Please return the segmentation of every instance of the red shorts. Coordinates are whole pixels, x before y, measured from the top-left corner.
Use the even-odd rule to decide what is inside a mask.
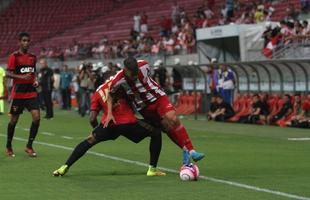
[[[140,111],[141,114],[147,121],[156,123],[160,123],[161,120],[165,114],[173,110],[175,110],[174,106],[171,103],[167,96],[162,96],[154,102],[147,106],[147,107]]]

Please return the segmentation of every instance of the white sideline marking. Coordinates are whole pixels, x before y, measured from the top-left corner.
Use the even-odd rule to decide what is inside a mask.
[[[24,131],[30,131],[30,129],[28,128],[23,128]]]
[[[310,138],[288,138],[288,140],[293,141],[310,141]]]
[[[72,140],[73,138],[74,137],[65,136],[61,136],[61,138]]]
[[[258,187],[230,181],[214,178],[201,175],[200,174],[199,178],[202,179],[217,183],[219,183],[245,189],[252,190],[258,192],[268,193],[271,194],[284,197],[291,199],[304,200],[310,200],[310,198],[278,191]],[[148,164],[139,161],[135,161],[122,158],[105,154],[91,151],[89,151],[86,153],[106,158],[113,160],[132,164],[145,167],[148,167]],[[73,148],[60,145],[42,142],[35,141],[34,143],[42,145],[70,151],[74,150],[73,149]],[[163,167],[159,167],[159,169],[161,169],[165,171],[178,174],[180,172],[177,170]],[[16,140],[23,141],[28,141],[28,140],[21,138],[17,137],[13,138]],[[1,137],[6,137],[6,135],[0,134]]]
[[[46,132],[41,132],[41,134],[51,136],[55,136],[55,134],[54,133]]]

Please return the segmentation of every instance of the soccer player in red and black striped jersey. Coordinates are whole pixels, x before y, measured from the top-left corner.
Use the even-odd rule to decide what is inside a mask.
[[[113,104],[114,105],[112,111],[115,118],[113,118],[113,123],[109,123],[105,129],[103,126],[107,117],[107,106],[110,81],[107,82],[98,87],[91,100],[91,111],[90,115],[91,123],[94,129],[89,137],[77,145],[65,164],[53,172],[53,176],[62,176],[66,174],[69,168],[87,152],[92,147],[100,142],[117,139],[121,135],[134,142],[138,143],[147,137],[151,138],[149,147],[150,155],[150,165],[146,176],[164,176],[167,175],[156,168],[160,153],[162,144],[160,129],[153,127],[143,120],[138,120],[135,116],[133,111],[124,97],[124,91],[120,90],[114,95],[113,99],[116,100]],[[101,122],[98,126],[97,116],[102,109],[103,113]]]
[[[40,116],[39,103],[37,97],[37,93],[36,88],[38,85],[35,74],[36,70],[36,56],[28,52],[30,44],[30,35],[24,32],[19,34],[19,44],[20,48],[9,56],[7,70],[7,77],[13,79],[13,85],[11,93],[11,97],[12,101],[10,111],[10,121],[8,125],[7,131],[7,135],[6,154],[11,157],[15,157],[12,147],[12,140],[14,135],[15,127],[18,121],[20,114],[22,114],[25,108],[31,113],[32,117],[32,123],[30,128],[30,132],[28,142],[25,151],[29,156],[34,157],[36,156],[36,152],[32,149],[32,144],[37,134],[40,122]]]

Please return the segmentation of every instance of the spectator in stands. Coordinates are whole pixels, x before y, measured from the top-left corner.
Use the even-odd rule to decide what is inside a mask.
[[[170,37],[163,37],[163,43],[166,53],[166,54],[171,55],[175,54],[174,53],[174,46],[175,42],[172,36],[168,36]]]
[[[68,67],[69,66],[65,65],[63,66],[63,70],[60,75],[60,86],[62,98],[62,109],[68,110],[67,109],[71,110],[71,89],[70,87],[72,79],[72,74],[69,72]]]
[[[231,22],[230,21],[232,20],[230,19],[234,17],[234,0],[226,0],[226,6],[225,4],[226,9],[226,13],[227,21]]]
[[[204,12],[204,8],[205,7],[202,6],[198,7],[198,8],[196,12],[196,16],[204,18],[206,18],[206,16]]]
[[[172,26],[172,20],[166,17],[162,16],[161,18],[160,25],[160,36],[164,36],[168,37],[170,35]]]
[[[301,9],[304,13],[308,13],[309,9],[309,0],[300,0],[301,8]]]
[[[204,12],[205,18],[210,19],[212,19],[214,17],[214,13],[209,6],[206,6],[204,10]]]
[[[45,49],[47,48],[41,47],[40,54],[40,58],[44,58],[48,57],[48,51]]]
[[[140,13],[137,11],[135,15],[133,16],[133,20],[134,22],[133,27],[134,31],[139,32],[140,34],[140,30],[141,18]]]
[[[172,6],[171,18],[173,23],[177,25],[181,24],[180,23],[180,8],[177,2],[176,0]]]
[[[209,7],[212,11],[215,4],[215,0],[204,0],[203,4],[204,6],[205,7]]]
[[[272,35],[272,28],[271,23],[266,23],[265,29],[266,28],[262,35],[262,37],[264,40],[264,48],[266,47],[269,42]]]
[[[148,31],[148,25],[147,20],[148,22],[148,16],[145,14],[147,13],[143,11],[141,17],[141,29],[140,29],[142,33],[147,33]]]
[[[258,6],[258,7],[256,11],[254,16],[255,18],[255,23],[259,23],[264,21],[264,7],[265,6],[262,5]]]
[[[218,107],[217,102],[216,103],[217,98],[216,96],[212,96],[210,102],[208,114],[208,120],[212,120],[214,118],[213,115],[214,117],[216,110],[217,112]]]
[[[280,120],[284,120],[292,113],[293,109],[291,103],[291,98],[289,94],[285,94],[282,99],[283,103],[283,105],[281,109],[273,116],[269,115],[267,118],[267,123],[270,124],[274,125],[275,124]]]
[[[286,9],[287,15],[287,20],[293,19],[291,20],[297,20],[299,15],[299,12],[295,9],[295,5],[291,3],[290,3],[288,8]]]
[[[217,109],[213,115],[211,116],[213,120],[218,121],[224,122],[235,115],[235,113],[231,105],[225,102],[221,96],[217,96],[216,99],[217,105]]]
[[[306,36],[310,34],[310,27],[307,20],[304,20],[302,23],[302,27],[303,27],[302,31],[302,35]]]

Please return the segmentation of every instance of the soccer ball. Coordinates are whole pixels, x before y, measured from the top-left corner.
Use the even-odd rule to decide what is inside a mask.
[[[183,181],[197,181],[199,176],[199,169],[197,165],[191,163],[187,165],[183,165],[180,169],[180,174],[179,172],[180,178]]]

